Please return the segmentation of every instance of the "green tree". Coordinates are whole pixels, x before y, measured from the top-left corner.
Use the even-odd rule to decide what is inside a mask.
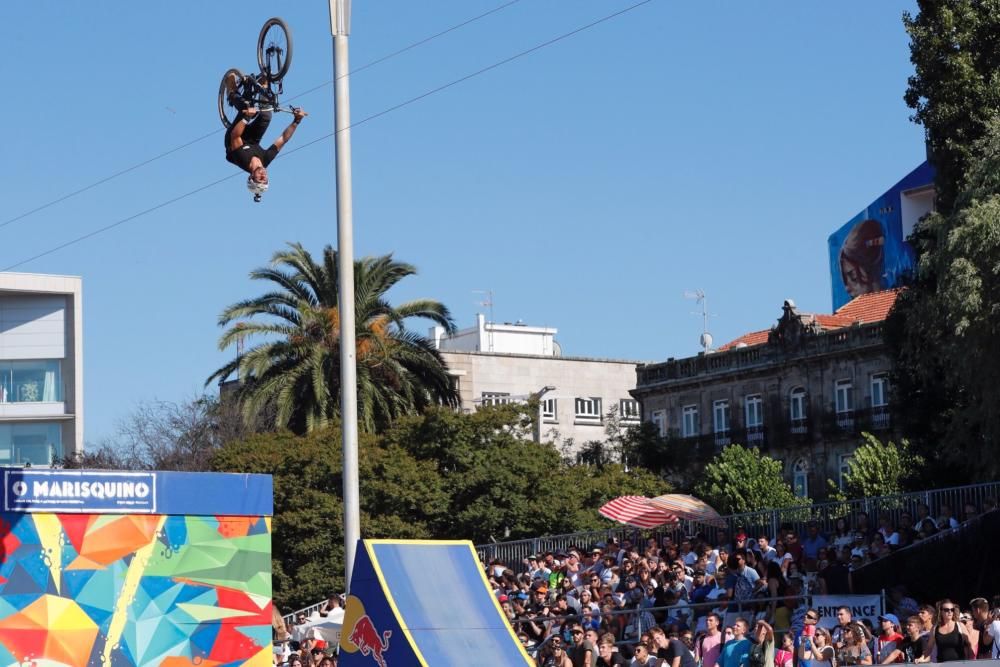
[[[911,119],[924,126],[934,166],[937,171],[937,208],[946,213],[950,212],[975,157],[974,144],[986,134],[988,125],[1000,110],[1000,13],[1000,3],[977,0],[918,0],[919,14],[904,13],[904,24],[911,40],[910,47],[914,73],[909,79],[905,102],[915,110]]]
[[[238,395],[246,419],[253,420],[270,406],[274,411],[275,426],[301,433],[328,426],[339,415],[340,395],[339,377],[340,319],[336,252],[328,245],[319,264],[300,244],[289,244],[289,248],[275,253],[269,266],[252,270],[250,279],[271,282],[277,289],[227,307],[220,316],[219,326],[231,325],[220,338],[219,347],[223,350],[254,335],[266,339],[212,373],[207,382],[223,380],[238,372],[244,380]],[[420,299],[393,306],[386,300],[386,293],[402,279],[416,273],[416,268],[386,256],[359,259],[355,263],[355,297],[358,421],[361,432],[376,432],[401,416],[438,404],[455,406],[459,403],[442,358],[429,340],[405,328],[405,321],[412,318],[425,318],[453,332],[455,328],[448,309],[436,300]]]
[[[272,474],[274,489],[274,515],[272,523],[272,547],[274,598],[281,609],[302,607],[324,598],[332,591],[342,591],[344,543],[343,525],[341,432],[334,428],[297,436],[287,431],[254,435],[243,441],[232,441],[218,450],[212,460],[213,470]],[[406,452],[394,447],[383,448],[375,438],[362,435],[359,444],[359,467],[362,534],[366,537],[424,539],[432,536],[430,526],[441,522],[441,515],[448,507],[448,496],[433,465],[416,460]]]
[[[842,492],[831,479],[827,481],[833,496],[846,499],[896,495],[907,491],[909,483],[913,481],[924,462],[922,458],[911,451],[907,440],[902,440],[898,446],[892,441],[883,444],[876,436],[866,432],[862,434],[862,443],[854,452],[844,475],[845,487]]]
[[[975,145],[963,187],[950,214],[932,213],[921,224],[917,283],[901,295],[887,325],[887,338],[895,356],[896,400],[904,431],[910,435],[918,452],[927,458],[936,483],[995,478],[1000,472],[997,444],[1000,440],[1000,412],[994,409],[1000,399],[1000,386],[993,380],[1000,371],[1000,357],[995,353],[1000,327],[1000,132],[1000,121],[990,123],[985,137]]]
[[[792,507],[809,503],[809,499],[797,497],[782,476],[782,466],[780,462],[763,455],[756,448],[748,449],[740,445],[731,445],[726,447],[716,459],[706,465],[700,480],[695,486],[695,494],[723,514],[749,512],[766,509]]]

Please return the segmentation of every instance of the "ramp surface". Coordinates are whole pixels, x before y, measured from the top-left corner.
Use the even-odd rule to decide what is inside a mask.
[[[396,623],[375,623],[379,633],[397,626],[417,663],[431,667],[446,667],[452,665],[479,665],[483,667],[506,667],[534,664],[526,654],[506,620],[486,578],[472,544],[466,541],[455,542],[363,540],[359,545],[348,606],[342,638],[342,657],[361,657],[361,649],[351,651],[350,640],[344,655],[345,639],[353,634],[347,625],[367,613],[376,621],[379,604],[388,604]],[[392,635],[385,648],[386,665],[395,665],[396,647],[389,644],[398,638]],[[366,586],[361,582],[373,582],[372,574],[379,586]],[[351,609],[352,604],[362,612]]]

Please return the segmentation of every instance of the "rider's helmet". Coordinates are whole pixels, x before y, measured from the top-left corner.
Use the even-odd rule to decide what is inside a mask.
[[[261,195],[268,190],[268,183],[255,181],[252,176],[248,176],[247,181],[247,188],[254,196],[254,202],[261,202]]]

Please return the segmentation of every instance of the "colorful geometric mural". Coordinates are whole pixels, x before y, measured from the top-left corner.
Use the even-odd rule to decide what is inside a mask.
[[[135,665],[189,666],[272,665],[270,519],[266,516],[204,516],[198,515],[5,512],[0,513],[0,665],[131,667]]]

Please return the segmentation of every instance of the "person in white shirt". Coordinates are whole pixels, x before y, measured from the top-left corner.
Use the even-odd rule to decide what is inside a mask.
[[[761,559],[766,563],[771,561],[777,554],[776,549],[770,545],[769,540],[766,536],[759,536],[757,542],[758,546],[758,550],[760,553]]]

